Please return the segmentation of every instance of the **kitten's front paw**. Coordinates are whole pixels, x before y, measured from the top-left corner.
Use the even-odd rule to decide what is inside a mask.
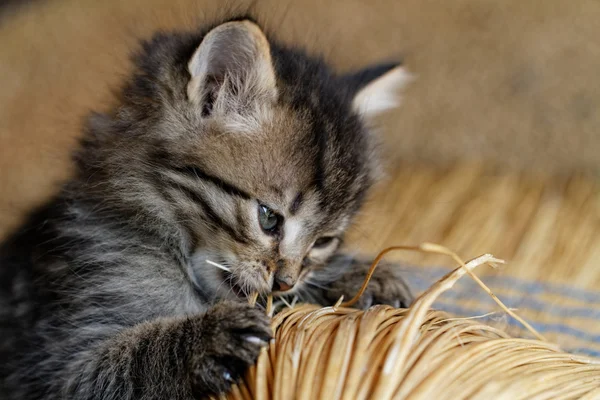
[[[201,335],[199,344],[192,360],[191,377],[193,393],[196,398],[203,398],[209,395],[223,393],[230,389],[231,385],[243,377],[249,367],[255,363],[262,348],[267,345],[272,337],[272,332],[270,326],[270,318],[266,316],[264,312],[247,304],[230,302],[224,302],[211,307],[201,320]]]
[[[373,305],[380,304],[390,305],[397,308],[408,308],[413,301],[413,297],[411,292],[407,285],[396,270],[394,265],[390,264],[382,264],[377,268],[370,281],[367,288],[354,307],[363,309],[367,309]],[[342,295],[344,295],[345,300],[349,300],[358,293],[365,279],[368,267],[366,264],[363,270],[354,270],[332,285],[332,293],[338,298]]]
[[[400,278],[384,270],[379,273],[374,274],[366,290],[357,303],[355,307],[366,309],[373,305],[380,304],[390,305],[397,308],[408,308],[413,301],[413,297],[406,283]],[[360,282],[359,289],[363,282],[364,276]]]

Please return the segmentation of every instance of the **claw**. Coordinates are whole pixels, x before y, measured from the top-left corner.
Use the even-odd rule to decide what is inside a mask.
[[[226,371],[223,373],[223,377],[227,382],[234,383],[234,380],[230,372]]]
[[[245,339],[250,343],[262,346],[266,346],[268,343],[260,338],[256,336],[247,336]]]

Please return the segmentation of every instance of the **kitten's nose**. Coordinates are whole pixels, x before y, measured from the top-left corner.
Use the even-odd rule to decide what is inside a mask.
[[[273,283],[272,290],[273,291],[278,291],[283,292],[288,291],[292,289],[295,283],[295,281],[290,277],[283,277],[275,276]]]

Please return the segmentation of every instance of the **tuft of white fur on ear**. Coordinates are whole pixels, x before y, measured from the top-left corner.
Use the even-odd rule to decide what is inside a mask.
[[[398,107],[401,102],[401,96],[400,91],[415,78],[403,67],[396,67],[378,78],[372,81],[358,91],[353,100],[353,107],[356,112],[367,119],[374,117],[388,110]]]
[[[188,70],[191,76],[187,89],[188,98],[193,104],[200,105],[208,101],[215,103],[213,109],[223,111],[248,104],[249,99],[273,100],[277,97],[276,79],[271,57],[269,44],[264,34],[256,24],[247,20],[224,23],[211,30],[204,38],[188,63]]]

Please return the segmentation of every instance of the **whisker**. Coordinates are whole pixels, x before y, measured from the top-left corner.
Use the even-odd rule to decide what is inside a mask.
[[[207,259],[206,258],[205,262],[211,265],[227,272],[231,272],[231,270],[227,267],[217,263]]]
[[[283,302],[288,308],[293,308],[293,307],[284,297],[280,297],[279,300]]]
[[[267,302],[267,297],[268,295],[264,293],[259,293],[259,298],[260,300],[256,303],[262,308],[263,308],[263,304],[264,306]]]
[[[219,292],[220,290],[224,285],[228,287],[228,289],[226,293],[226,296],[233,291],[231,284],[233,278],[233,274],[228,274],[225,278],[221,280],[215,291],[215,293],[213,297],[213,302],[217,300],[217,299],[220,295]]]
[[[300,288],[297,293],[298,298],[301,302],[306,303],[312,303],[314,302],[312,294],[307,290],[304,288]]]
[[[228,288],[227,293],[226,291],[225,297],[226,297],[231,293],[233,292],[232,282],[233,278],[233,275],[229,275],[223,281],[219,287],[224,284],[227,284]],[[215,299],[218,295],[218,293],[215,293]]]
[[[220,282],[216,289],[212,299],[212,303],[216,302],[218,297],[219,297],[219,290],[220,290],[222,286],[227,284],[227,280],[230,279],[229,277],[224,280]],[[230,286],[227,294],[232,291],[232,288]]]
[[[326,287],[313,282],[313,281],[308,280],[304,280],[304,283],[310,286],[311,286],[325,290],[326,290],[330,289]]]

